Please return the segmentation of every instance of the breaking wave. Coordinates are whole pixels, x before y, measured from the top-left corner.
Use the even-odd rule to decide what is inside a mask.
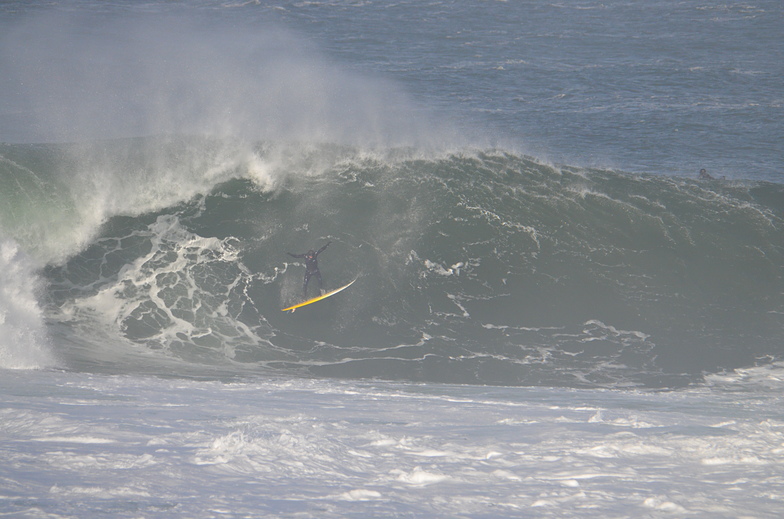
[[[699,182],[686,179],[549,165],[500,150],[469,150],[424,156],[405,148],[371,153],[345,146],[241,145],[200,139],[135,139],[109,142],[88,158],[71,146],[6,145],[0,150],[3,235],[26,249],[47,283],[41,304],[50,338],[63,364],[72,369],[155,372],[197,376],[251,372],[492,384],[671,387],[699,381],[705,374],[781,359],[783,344],[784,187],[758,182]],[[299,297],[304,266],[285,254],[320,246],[332,242],[319,261],[327,289],[360,276],[354,287],[328,301],[287,315],[279,310]],[[79,167],[81,174],[64,176],[62,170]]]

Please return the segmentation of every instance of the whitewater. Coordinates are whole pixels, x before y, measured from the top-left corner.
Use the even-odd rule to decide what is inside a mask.
[[[82,0],[44,3],[4,2],[0,11],[0,515],[14,517],[778,517],[784,503],[784,218],[781,5],[772,0],[739,5],[716,2],[481,2],[145,2]],[[301,300],[305,264],[289,255],[329,244],[318,259],[326,290],[357,281],[334,297],[290,314],[280,310]]]

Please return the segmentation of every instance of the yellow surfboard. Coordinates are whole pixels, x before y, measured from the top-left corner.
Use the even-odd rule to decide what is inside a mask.
[[[316,297],[294,305],[286,308],[282,309],[282,311],[290,311],[293,313],[297,309],[301,307],[306,306],[311,304],[322,300],[332,296],[344,290],[353,284],[358,278],[356,278],[345,285],[341,287]]]

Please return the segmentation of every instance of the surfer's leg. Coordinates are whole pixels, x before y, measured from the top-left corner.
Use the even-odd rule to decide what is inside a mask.
[[[303,291],[303,296],[306,300],[307,298],[307,288],[311,274],[309,271],[306,271],[304,276]]]
[[[316,270],[314,273],[316,276],[319,284],[319,288],[320,294],[323,294],[324,290],[323,289],[323,281],[321,276],[320,271]]]

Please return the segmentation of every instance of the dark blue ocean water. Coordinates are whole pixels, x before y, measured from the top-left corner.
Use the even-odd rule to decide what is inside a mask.
[[[54,136],[66,140],[70,134],[140,133],[188,128],[194,113],[178,113],[150,121],[158,97],[171,96],[199,111],[232,107],[236,119],[229,125],[256,138],[241,117],[274,120],[266,130],[275,136],[310,130],[323,139],[345,135],[354,140],[368,132],[383,130],[382,141],[434,139],[430,129],[412,128],[398,120],[436,115],[444,141],[462,137],[472,144],[501,143],[530,153],[537,157],[573,165],[609,167],[629,171],[694,177],[702,166],[716,177],[780,181],[784,141],[781,85],[784,81],[783,6],[776,0],[748,2],[672,1],[616,2],[445,1],[200,2],[4,2],[3,98],[0,102],[0,141]],[[301,110],[329,117],[328,128],[317,129]],[[214,112],[201,128],[220,132]],[[25,26],[29,14],[42,14],[45,19]],[[240,100],[220,100],[220,93]],[[39,116],[31,129],[30,114]]]

